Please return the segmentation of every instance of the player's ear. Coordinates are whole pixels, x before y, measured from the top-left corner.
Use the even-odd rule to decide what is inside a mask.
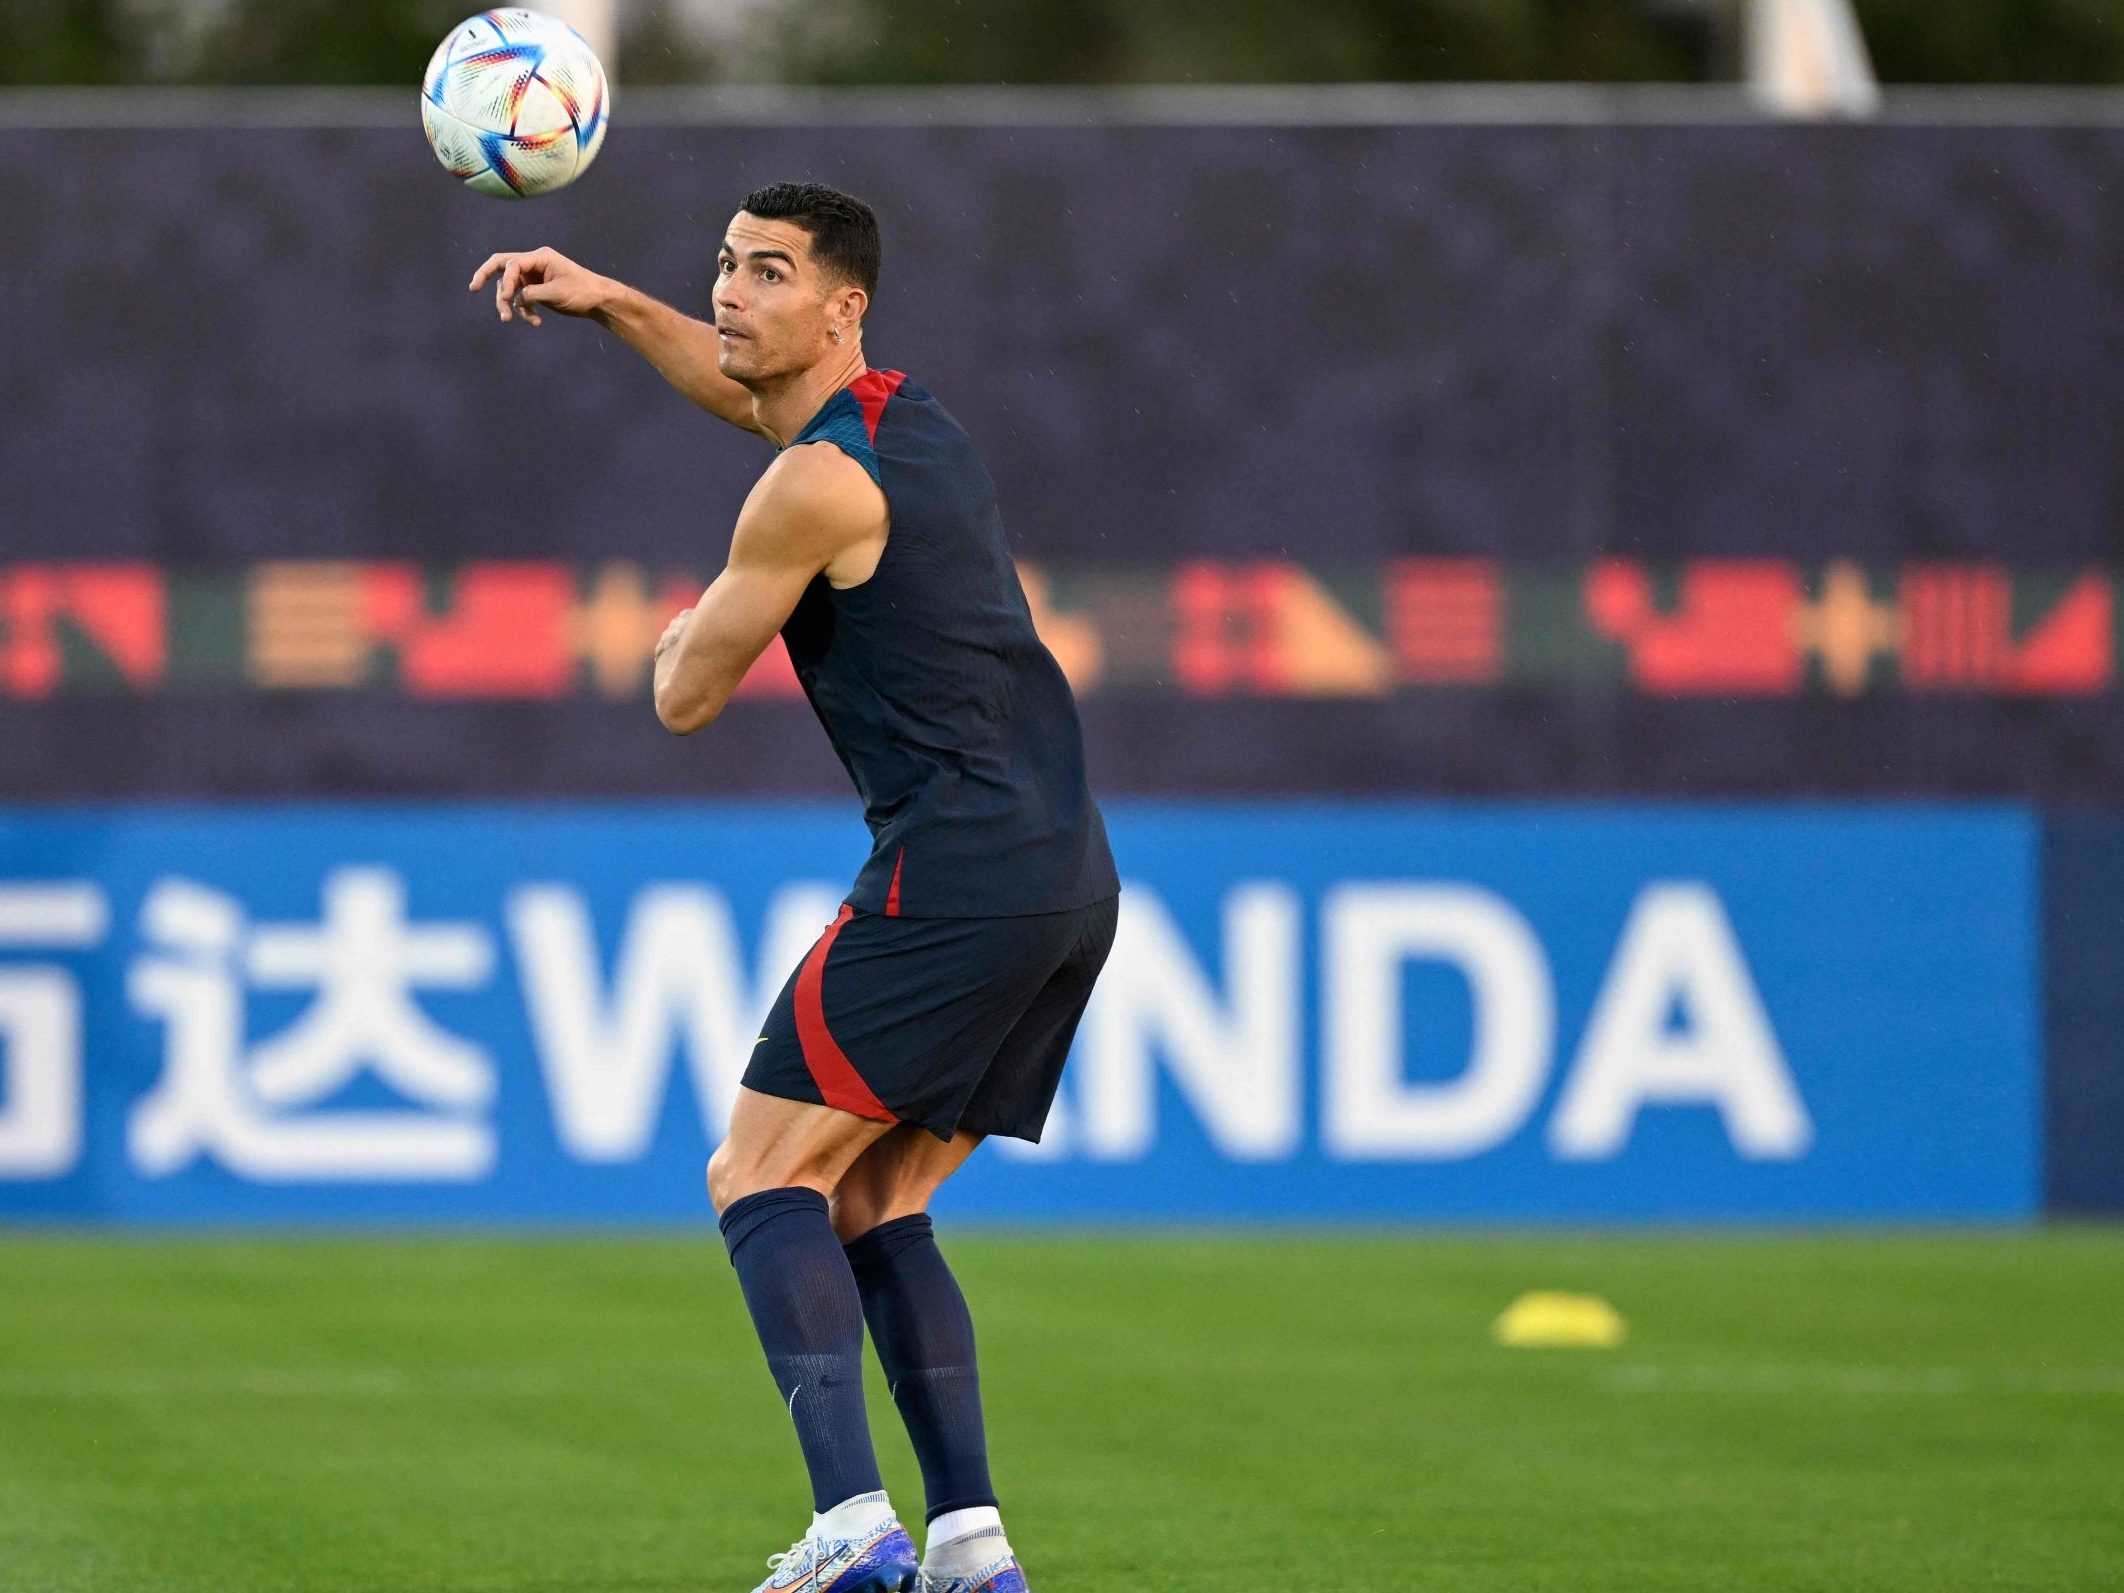
[[[848,283],[829,296],[829,310],[836,322],[849,328],[859,328],[868,307],[868,295],[860,286]]]

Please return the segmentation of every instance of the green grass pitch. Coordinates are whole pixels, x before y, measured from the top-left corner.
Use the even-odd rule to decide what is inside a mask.
[[[1339,1590],[1498,1593],[2124,1589],[2124,1230],[2068,1229],[2033,1234],[945,1238],[980,1322],[997,1478],[1015,1540],[1038,1593]],[[746,1593],[808,1517],[795,1446],[713,1233],[694,1238],[124,1239],[32,1232],[0,1235],[0,1588],[7,1593]],[[1631,1336],[1618,1351],[1532,1351],[1494,1347],[1489,1323],[1516,1294],[1540,1286],[1598,1291],[1624,1312]],[[873,1373],[874,1409],[889,1484],[905,1514],[920,1517],[919,1477]]]

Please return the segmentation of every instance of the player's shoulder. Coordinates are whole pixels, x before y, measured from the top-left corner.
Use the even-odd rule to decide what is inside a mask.
[[[848,467],[834,461],[845,459],[865,473],[880,492],[886,489],[883,453],[903,462],[964,440],[964,433],[929,393],[895,370],[870,369],[831,396],[788,444],[776,464],[790,471],[792,491],[831,490],[832,482],[854,480]]]
[[[877,532],[888,514],[885,498],[874,477],[855,458],[835,446],[804,444],[784,448],[755,485],[740,515],[733,546],[776,558],[788,554],[829,556]]]
[[[817,437],[783,449],[763,475],[754,494],[754,503],[763,510],[812,518],[843,513],[869,514],[881,498],[875,470],[851,449],[840,447],[832,437]]]
[[[906,382],[901,372],[867,369],[849,384],[834,392],[792,440],[785,455],[837,451],[855,462],[882,488],[883,479],[876,449],[877,433],[886,411]]]

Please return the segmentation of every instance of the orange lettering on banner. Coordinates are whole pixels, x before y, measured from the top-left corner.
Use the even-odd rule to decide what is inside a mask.
[[[1873,677],[1878,659],[1894,660],[1902,638],[1901,616],[1894,601],[1876,602],[1867,572],[1849,560],[1833,561],[1822,574],[1818,600],[1801,604],[1794,617],[1794,634],[1801,648],[1819,661],[1823,681],[1837,696],[1856,696],[1866,690]]]
[[[1096,623],[1079,615],[1061,611],[1052,603],[1051,582],[1039,566],[1021,562],[1016,566],[1036,631],[1075,692],[1086,693],[1097,683],[1104,665],[1104,642]]]
[[[655,645],[672,617],[696,603],[703,589],[699,580],[689,575],[667,574],[652,593],[641,568],[623,560],[601,565],[591,584],[591,596],[575,605],[570,622],[571,643],[580,657],[588,663],[597,686],[605,696],[622,697],[646,693]]]
[[[1503,673],[1503,586],[1497,564],[1486,559],[1401,559],[1389,565],[1386,577],[1387,631],[1400,680],[1414,684],[1492,684]]]
[[[1181,567],[1172,589],[1177,628],[1172,663],[1184,689],[1202,697],[1247,692],[1278,696],[1380,696],[1388,690],[1392,673],[1389,655],[1304,569],[1276,561],[1231,566],[1200,560]]]
[[[1803,660],[1793,621],[1805,594],[1797,568],[1782,561],[1697,561],[1680,568],[1678,601],[1670,613],[1657,608],[1650,578],[1639,563],[1609,559],[1596,565],[1586,578],[1585,609],[1594,628],[1624,644],[1632,680],[1648,693],[1671,695],[1770,695],[1796,693],[1803,683]]]
[[[161,685],[167,666],[166,593],[163,575],[150,565],[126,564],[22,565],[0,574],[0,689],[20,698],[49,696],[61,683],[64,659],[58,624],[69,622],[105,656],[129,685],[147,690]]]
[[[452,606],[444,613],[430,612],[421,573],[411,565],[371,565],[364,574],[364,617],[375,636],[399,649],[401,679],[409,696],[439,698],[552,698],[570,693],[577,659],[570,628],[577,608],[574,569],[560,563],[499,561],[466,565],[455,574]]]
[[[363,612],[364,565],[346,561],[271,561],[252,568],[246,590],[246,657],[249,676],[256,685],[274,689],[347,689],[365,684],[375,645]]]
[[[1905,627],[1904,680],[1916,690],[1995,692],[2035,695],[2073,695],[2102,692],[2113,677],[2112,586],[2099,571],[2084,575],[2022,642],[2016,644],[2012,625],[2013,579],[2003,567],[1987,564],[1931,564],[1906,567],[1900,585]]]

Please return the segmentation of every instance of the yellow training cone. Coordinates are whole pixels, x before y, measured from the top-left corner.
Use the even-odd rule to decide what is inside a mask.
[[[1557,1348],[1614,1348],[1622,1342],[1627,1330],[1622,1316],[1601,1297],[1550,1291],[1534,1291],[1517,1298],[1497,1319],[1492,1330],[1498,1344],[1514,1347]]]

